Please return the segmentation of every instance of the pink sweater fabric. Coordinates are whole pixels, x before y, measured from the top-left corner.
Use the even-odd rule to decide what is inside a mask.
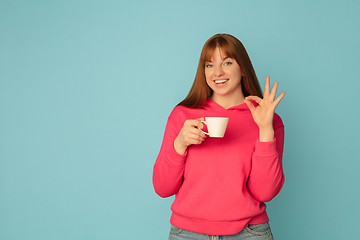
[[[180,228],[194,232],[211,235],[231,235],[240,232],[249,224],[260,224],[268,221],[265,202],[269,201],[277,195],[283,186],[284,178],[282,163],[282,158],[284,139],[284,128],[281,118],[274,113],[273,125],[275,133],[275,139],[271,142],[260,142],[258,126],[253,120],[251,113],[246,104],[240,105],[225,109],[210,99],[200,108],[193,109],[178,105],[169,116],[162,145],[153,170],[153,183],[156,193],[162,197],[169,197],[175,194],[175,200],[171,207],[172,212],[171,223]],[[224,138],[212,138],[208,136],[202,144],[189,146],[185,154],[181,155],[174,150],[173,143],[186,119],[195,119],[202,117],[230,117]]]

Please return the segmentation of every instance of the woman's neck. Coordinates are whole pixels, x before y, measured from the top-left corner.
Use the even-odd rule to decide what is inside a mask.
[[[233,96],[221,95],[213,94],[211,98],[212,100],[221,106],[225,109],[227,109],[231,107],[239,105],[244,103],[244,97],[242,91],[241,94],[238,94]]]

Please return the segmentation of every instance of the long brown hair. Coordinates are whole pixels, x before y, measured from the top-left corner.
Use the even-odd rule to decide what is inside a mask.
[[[251,95],[256,96],[263,97],[261,88],[249,57],[242,43],[236,38],[228,34],[216,34],[206,41],[202,49],[196,74],[193,84],[186,98],[177,105],[181,105],[192,108],[199,108],[204,104],[206,100],[212,96],[213,92],[211,88],[207,85],[205,77],[205,62],[210,60],[213,53],[218,46],[226,56],[235,59],[238,64],[239,65],[243,75],[241,81],[241,85],[244,97]]]

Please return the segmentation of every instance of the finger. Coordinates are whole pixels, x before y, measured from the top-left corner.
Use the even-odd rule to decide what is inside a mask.
[[[248,96],[244,99],[247,100],[252,100],[259,104],[263,99],[259,98],[261,97],[255,96]]]
[[[202,140],[192,140],[190,143],[189,141],[190,145],[198,145],[202,143],[204,141]]]
[[[256,107],[255,107],[251,101],[245,99],[244,101],[252,113],[254,111]]]
[[[206,138],[206,134],[202,131],[199,132],[201,138],[205,139]]]
[[[200,123],[202,122],[196,123],[196,121],[193,122],[196,124],[192,124],[191,121],[188,126],[186,126],[184,130],[184,134],[187,136],[192,135],[196,135],[200,136],[204,138],[205,137],[205,133],[203,133],[202,129],[201,131],[201,126],[204,124]]]
[[[200,117],[202,118],[199,118],[200,124],[199,125],[201,126],[198,126],[201,130],[204,126],[202,122],[203,121],[205,121],[204,117]]]
[[[197,131],[194,133],[202,137],[203,138],[207,137],[206,136],[206,135],[202,129],[204,125],[201,123],[200,122],[201,127],[197,127],[195,130]]]
[[[202,143],[205,139],[205,138],[199,135],[195,134],[192,134],[188,136],[188,142],[192,144],[198,144]]]
[[[278,82],[275,82],[272,89],[269,97],[272,102],[275,98],[278,85]]]
[[[194,119],[193,122],[193,126],[197,128],[202,128],[203,126],[202,122],[200,121],[204,121],[203,118],[197,118],[199,119]]]
[[[206,136],[206,134],[198,127],[194,128],[193,128],[188,132],[194,136],[199,136],[203,138],[207,137]]]
[[[200,127],[202,123],[201,122],[199,119],[190,119],[186,120],[184,125],[189,126],[194,128],[199,127]]]
[[[270,78],[268,75],[265,80],[264,94],[264,98],[267,98],[270,94]]]
[[[285,94],[285,92],[282,92],[278,97],[278,99],[277,97],[273,103],[275,104],[275,108],[277,106],[284,96]]]

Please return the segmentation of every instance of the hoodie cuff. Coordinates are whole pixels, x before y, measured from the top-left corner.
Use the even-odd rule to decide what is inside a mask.
[[[258,140],[256,141],[255,146],[255,154],[260,157],[270,157],[278,154],[277,149],[276,142],[276,138],[274,138],[274,140],[270,142],[261,142]]]
[[[169,162],[176,166],[181,167],[185,164],[185,161],[187,154],[188,151],[186,150],[184,154],[180,154],[176,152],[174,148],[172,146],[172,148],[168,150],[167,154],[168,158],[167,158]]]

